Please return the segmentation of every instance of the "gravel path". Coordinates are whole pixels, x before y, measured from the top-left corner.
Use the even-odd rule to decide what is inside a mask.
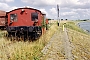
[[[64,32],[59,29],[58,32],[55,33],[52,37],[49,43],[43,48],[42,53],[44,54],[42,58],[40,59],[43,60],[73,60],[71,51],[72,49],[70,45],[70,44],[66,30],[66,28]]]
[[[65,53],[65,59],[68,60],[73,60],[72,49],[70,41],[69,41],[66,28],[65,27],[63,38],[63,45]]]

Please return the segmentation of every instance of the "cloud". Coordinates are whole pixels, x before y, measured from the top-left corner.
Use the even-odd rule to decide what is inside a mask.
[[[55,18],[56,20],[57,16],[56,6],[58,3],[60,10],[60,18],[74,19],[85,18],[89,18],[90,14],[89,15],[90,12],[86,10],[88,9],[89,11],[90,7],[89,4],[90,6],[90,0],[82,0],[84,1],[80,0],[56,0],[58,1],[54,0],[38,0],[40,1],[34,0],[20,0],[24,3],[31,4],[33,6],[41,8],[41,9],[44,8],[45,12],[48,12],[46,13],[48,17],[53,18]]]
[[[15,6],[10,6],[6,3],[0,3],[0,9],[7,12],[12,10],[15,9],[20,8]],[[4,7],[3,8],[3,6],[4,6]]]
[[[21,0],[22,2],[30,4],[34,6],[43,7],[54,6],[58,4],[61,6],[59,7],[73,7],[77,5],[80,6],[78,5],[82,5],[82,3],[78,0],[56,0],[58,1],[54,0],[38,0],[40,1],[36,0]]]
[[[8,4],[4,3],[0,3],[0,8],[3,10],[8,10],[9,6]]]
[[[57,8],[56,7],[58,3],[60,10],[60,18],[62,18],[67,19],[65,18],[70,19],[83,19],[90,18],[89,15],[90,17],[90,0],[56,0],[58,1],[54,0],[20,0],[23,2],[19,2],[25,5],[24,6],[27,5],[31,7],[29,8],[33,8],[38,9],[45,13],[47,17],[48,18],[52,18],[57,19]],[[13,5],[9,4],[9,2],[13,2],[15,4],[14,2],[17,2],[14,0],[0,0],[0,9],[2,10],[9,11],[17,8],[21,6],[24,7],[22,6],[24,5],[19,5],[19,4],[16,6],[12,4]]]
[[[77,15],[78,13],[72,11],[70,12],[63,12],[62,15],[64,16],[68,16]]]
[[[10,7],[8,11],[10,11],[18,8],[20,7],[12,6],[11,9]]]
[[[57,2],[54,0],[38,0],[40,1],[36,0],[21,0],[22,2],[30,4],[34,6],[42,7],[47,6],[53,5]]]
[[[39,9],[42,13],[47,14],[47,11],[43,8],[44,9]]]
[[[57,14],[56,8],[51,8],[50,11],[50,13],[54,14],[52,15]]]
[[[57,6],[55,5],[59,4],[61,8],[67,8],[65,7],[71,8],[75,8],[76,9],[81,8],[82,9],[86,9],[90,8],[89,4],[90,6],[90,0],[56,0],[58,1],[54,0],[20,0],[24,3],[25,3],[29,4],[33,6],[40,7],[46,7]]]
[[[72,9],[66,8],[68,9],[61,9],[63,10],[60,15],[61,18],[74,19],[90,19],[89,15],[90,17],[90,9]]]
[[[60,15],[61,20],[62,18],[65,19],[75,19],[79,18],[79,14],[78,13],[74,11],[69,11],[71,12],[62,12]]]
[[[46,17],[50,16],[49,15],[47,11],[43,8],[42,9],[38,9],[43,13],[46,14]]]
[[[52,18],[53,19],[57,17],[53,15],[56,15],[56,11],[55,8],[51,8],[51,9],[47,11],[47,10],[43,8],[38,10],[42,11],[41,12],[46,14],[46,18]]]
[[[6,3],[10,2],[14,2],[14,0],[0,0],[0,2],[6,2]]]

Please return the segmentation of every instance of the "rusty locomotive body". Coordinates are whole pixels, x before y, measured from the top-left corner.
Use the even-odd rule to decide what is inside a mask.
[[[8,33],[8,37],[21,38],[25,39],[23,40],[30,39],[37,39],[42,33],[42,26],[41,28],[43,20],[47,19],[45,18],[45,14],[44,14],[40,11],[36,9],[30,8],[19,8],[14,10],[13,10],[9,12],[8,11],[6,15],[7,19],[7,25],[6,29]]]
[[[0,29],[5,29],[6,17],[6,12],[1,10],[0,11]]]

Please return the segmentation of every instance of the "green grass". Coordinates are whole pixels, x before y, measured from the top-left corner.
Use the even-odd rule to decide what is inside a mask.
[[[87,32],[86,32],[78,26],[76,24],[74,21],[69,22],[71,21],[67,22],[68,23],[64,24],[66,28],[69,28],[76,31],[87,34]]]

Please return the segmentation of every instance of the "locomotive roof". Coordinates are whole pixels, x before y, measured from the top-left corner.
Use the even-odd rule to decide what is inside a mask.
[[[8,12],[7,13],[7,14],[13,11],[21,9],[29,9],[38,11],[43,14],[40,10],[32,8],[28,8],[24,7],[25,8],[19,8],[12,10]]]

